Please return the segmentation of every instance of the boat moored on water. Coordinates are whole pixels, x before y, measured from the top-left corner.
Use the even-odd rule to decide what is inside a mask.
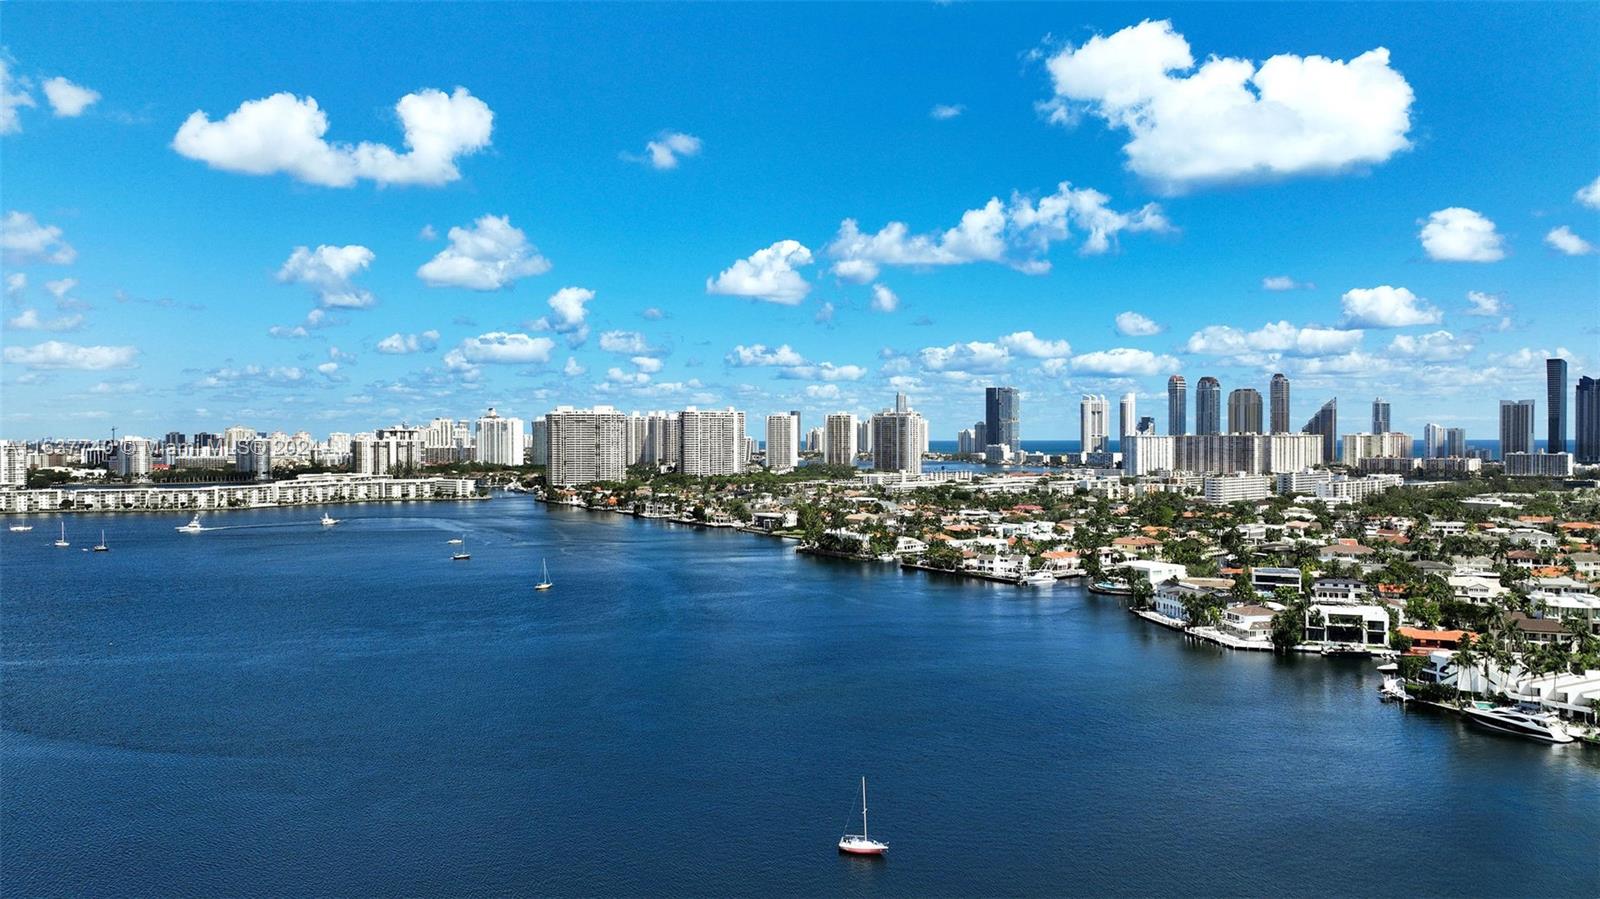
[[[1046,587],[1054,586],[1057,579],[1055,575],[1049,572],[1043,571],[1034,571],[1022,577],[1019,581],[1019,585]]]
[[[542,574],[541,581],[535,584],[534,589],[537,591],[547,591],[553,587],[553,582],[551,582],[548,572],[548,567],[546,561],[541,559],[542,569]]]
[[[64,521],[61,526],[61,533],[60,537],[53,545],[59,548],[65,548],[70,546],[70,543],[65,539]]]
[[[14,532],[27,532],[33,529],[33,525],[19,524],[9,526],[9,531]]]
[[[1574,742],[1574,737],[1554,714],[1522,706],[1497,705],[1487,701],[1475,701],[1464,707],[1463,712],[1470,721],[1486,728],[1550,744],[1564,744]]]
[[[882,842],[870,839],[868,835],[867,824],[866,786],[865,777],[861,777],[862,830],[860,834],[843,834],[838,843],[838,850],[844,854],[867,856],[882,856],[889,846]]]
[[[109,548],[105,541],[104,530],[102,530],[100,540],[97,544],[92,547],[93,552],[107,552]]]
[[[1405,689],[1403,680],[1393,676],[1386,676],[1378,688],[1380,699],[1385,702],[1406,702],[1411,698]]]

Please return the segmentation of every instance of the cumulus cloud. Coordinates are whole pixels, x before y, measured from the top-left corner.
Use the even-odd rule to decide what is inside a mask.
[[[244,103],[221,120],[212,122],[202,110],[192,113],[176,133],[171,145],[177,153],[221,170],[255,175],[286,174],[304,182],[331,187],[347,187],[364,178],[383,185],[442,185],[460,179],[456,158],[474,153],[489,145],[493,119],[491,108],[460,86],[450,95],[433,88],[405,95],[394,109],[403,129],[406,152],[401,153],[383,144],[365,142],[353,145],[325,141],[329,119],[313,97],[299,98],[287,91]]]
[[[1213,325],[1205,327],[1191,335],[1184,348],[1188,353],[1249,358],[1258,354],[1298,356],[1318,356],[1347,352],[1358,346],[1364,335],[1364,331],[1314,327],[1298,327],[1285,320],[1266,324],[1252,332],[1225,325]]]
[[[1341,297],[1346,324],[1358,327],[1389,328],[1436,324],[1442,321],[1442,312],[1405,288],[1383,285],[1378,287],[1351,289]]]
[[[261,366],[252,364],[239,367],[223,367],[210,371],[196,382],[195,386],[204,389],[226,388],[244,384],[255,386],[292,386],[300,384],[306,376],[306,371],[297,366]]]
[[[595,291],[584,288],[571,286],[562,288],[547,298],[551,313],[537,320],[533,326],[539,330],[550,330],[567,335],[569,346],[580,346],[588,337],[587,314],[587,305],[595,296]]]
[[[569,356],[566,361],[562,369],[562,373],[565,377],[574,378],[586,373],[587,369],[577,361],[576,357]]]
[[[483,215],[470,228],[454,226],[448,232],[449,246],[419,268],[417,274],[430,287],[458,287],[480,291],[492,291],[507,288],[520,278],[541,274],[551,269],[551,264],[527,238],[523,231],[511,225],[508,216]]]
[[[440,336],[439,331],[430,329],[419,333],[407,334],[397,332],[379,341],[375,348],[379,353],[395,355],[400,355],[431,351],[436,347]]]
[[[798,305],[810,291],[811,286],[795,269],[811,265],[813,260],[811,250],[793,239],[785,239],[734,263],[715,278],[706,280],[706,291],[711,294],[741,296],[786,305]]]
[[[325,307],[350,308],[366,308],[376,304],[376,298],[368,291],[353,284],[353,278],[369,267],[376,255],[369,249],[359,245],[334,246],[320,244],[314,251],[304,246],[296,247],[277,273],[277,279],[282,282],[306,284],[318,294],[320,303]]]
[[[1469,354],[1475,346],[1469,339],[1457,337],[1447,330],[1441,330],[1421,335],[1396,335],[1391,342],[1389,349],[1391,353],[1426,361],[1447,361],[1459,359]]]
[[[1088,374],[1119,376],[1149,376],[1178,369],[1179,361],[1170,355],[1160,355],[1144,350],[1129,348],[1114,348],[1107,350],[1091,352],[1073,357],[1070,363],[1072,370]]]
[[[5,275],[4,286],[5,295],[8,300],[18,300],[24,293],[27,286],[27,275],[22,272],[10,272]]]
[[[1035,200],[1015,193],[1008,204],[993,196],[983,207],[965,211],[957,225],[940,233],[912,234],[906,222],[892,221],[873,234],[862,233],[856,220],[845,219],[826,251],[835,261],[831,271],[842,279],[863,283],[877,277],[881,266],[929,267],[988,262],[1004,264],[1031,275],[1047,272],[1051,267],[1046,255],[1052,243],[1063,242],[1076,235],[1082,239],[1078,252],[1087,256],[1109,252],[1121,232],[1165,232],[1173,229],[1157,203],[1127,213],[1110,209],[1108,196],[1090,188],[1075,188],[1063,181],[1054,193]]]
[[[541,336],[535,337],[524,333],[491,332],[465,339],[445,355],[444,364],[452,370],[471,370],[482,364],[542,364],[548,362],[555,343],[549,338]]]
[[[1574,196],[1575,201],[1585,206],[1596,209],[1600,209],[1600,176],[1596,179],[1578,190]],[[0,129],[0,133],[4,133],[3,129]]]
[[[728,364],[738,367],[765,366],[793,366],[805,364],[805,358],[786,344],[770,349],[766,345],[758,343],[747,346],[738,344],[725,358]]]
[[[898,308],[899,298],[891,289],[882,284],[873,284],[872,289],[872,296],[871,305],[872,309],[882,312],[893,312]]]
[[[1056,122],[1069,124],[1085,112],[1130,135],[1124,148],[1128,168],[1172,194],[1202,184],[1331,172],[1380,163],[1410,146],[1408,136],[1413,91],[1402,75],[1390,66],[1389,52],[1380,46],[1345,62],[1318,56],[1275,55],[1258,66],[1252,60],[1212,56],[1196,69],[1189,42],[1166,21],[1147,21],[1060,51],[1046,60],[1055,96],[1040,107]]]
[[[1126,336],[1151,336],[1161,332],[1163,327],[1151,319],[1139,313],[1132,311],[1125,311],[1116,315],[1115,322],[1117,331]]]
[[[657,139],[647,142],[644,154],[638,155],[623,152],[622,158],[628,161],[646,164],[657,170],[670,170],[678,167],[681,159],[698,155],[702,147],[702,141],[696,136],[680,132],[664,132]]]
[[[817,400],[835,400],[841,396],[841,391],[837,384],[808,385],[804,391],[807,398]]]
[[[1302,289],[1313,289],[1315,285],[1308,282],[1304,283],[1296,281],[1293,277],[1280,275],[1265,277],[1262,281],[1262,288],[1269,291],[1280,292]]]
[[[1546,244],[1563,253],[1570,256],[1586,255],[1595,252],[1595,246],[1576,234],[1567,226],[1563,225],[1551,230],[1545,237]]]
[[[1497,233],[1495,223],[1474,210],[1460,207],[1451,207],[1430,213],[1418,236],[1428,257],[1436,261],[1479,262],[1493,262],[1504,258],[1503,238]]]
[[[814,322],[825,325],[831,325],[835,312],[835,305],[830,301],[825,301],[819,305],[814,317]]]
[[[1016,332],[1000,337],[997,342],[1001,347],[1024,356],[1045,359],[1061,358],[1071,355],[1071,346],[1066,339],[1049,340],[1038,337],[1030,330]]]
[[[937,104],[930,109],[929,114],[931,118],[942,121],[952,119],[961,115],[965,110],[965,106],[960,104]]]
[[[17,330],[37,330],[58,332],[75,330],[84,324],[84,316],[80,314],[73,314],[50,319],[42,319],[35,309],[30,308],[21,311],[18,315],[7,320],[7,327]]]
[[[0,55],[0,135],[20,133],[22,129],[19,110],[23,108],[34,108],[37,104],[29,89],[31,85],[27,78],[12,75],[9,63],[4,57]]]
[[[725,362],[732,367],[770,367],[778,369],[778,377],[787,379],[833,381],[856,381],[867,375],[866,368],[854,365],[837,365],[831,362],[810,362],[786,343],[773,349],[764,344],[757,343],[749,345],[738,345],[725,356]]]
[[[134,346],[108,346],[102,345],[86,346],[51,340],[30,347],[12,346],[4,348],[3,358],[6,363],[21,365],[34,370],[103,370],[133,367],[140,351]]]
[[[655,352],[649,345],[645,336],[641,332],[622,330],[612,330],[604,332],[600,335],[599,344],[601,349],[608,352],[626,355],[633,355],[651,353]]]
[[[1467,298],[1471,306],[1465,313],[1469,315],[1484,317],[1495,317],[1503,315],[1508,309],[1500,296],[1478,291],[1468,291]]]
[[[0,219],[0,258],[13,265],[41,262],[55,264],[71,264],[76,258],[76,250],[64,240],[62,228],[54,225],[41,225],[31,213],[13,210]]]
[[[934,371],[949,373],[993,373],[1003,371],[1007,368],[1011,360],[1009,349],[1000,343],[979,341],[956,343],[945,346],[927,347],[918,351],[918,359],[924,368]]]
[[[101,97],[99,93],[91,89],[74,83],[64,77],[57,76],[43,81],[41,86],[56,117],[78,117],[91,105],[98,101]]]

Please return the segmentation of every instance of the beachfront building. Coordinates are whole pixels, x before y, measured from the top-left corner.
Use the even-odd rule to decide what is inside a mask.
[[[545,416],[550,436],[550,456],[546,479],[553,486],[564,486],[601,481],[620,481],[626,476],[626,417],[612,406],[598,405],[592,408],[582,409],[561,405]]]

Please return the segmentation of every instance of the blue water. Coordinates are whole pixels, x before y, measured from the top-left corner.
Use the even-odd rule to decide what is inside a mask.
[[[318,508],[216,513],[204,535],[177,535],[178,516],[71,516],[72,549],[52,549],[53,520],[24,535],[1,532],[0,883],[6,895],[582,895],[1364,894],[1593,896],[1600,893],[1600,750],[1536,745],[1468,730],[1454,719],[1380,705],[1370,664],[1225,653],[1140,622],[1112,602],[1063,586],[1047,593],[800,556],[771,539],[543,506],[505,495],[485,503],[336,506],[337,528],[317,527]],[[892,844],[879,863],[838,857],[832,843],[855,818],[856,777],[870,777],[873,834]],[[544,556],[558,586],[545,595],[529,590]],[[462,533],[473,560],[451,563],[445,539]],[[82,552],[104,526],[112,552]]]

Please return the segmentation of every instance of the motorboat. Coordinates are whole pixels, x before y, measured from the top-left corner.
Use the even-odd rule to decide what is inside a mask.
[[[1562,744],[1574,742],[1574,737],[1554,714],[1520,706],[1499,705],[1484,701],[1475,701],[1462,709],[1468,720],[1486,728],[1551,744]]]
[[[200,523],[200,514],[196,513],[186,525],[176,527],[176,530],[183,533],[201,533],[204,529]]]
[[[95,552],[107,552],[109,548],[105,541],[104,532],[102,529],[100,541],[91,548]]]
[[[1019,584],[1030,586],[1041,586],[1043,587],[1054,586],[1057,579],[1054,574],[1046,571],[1035,571],[1026,575],[1019,580]]]
[[[845,854],[867,856],[881,856],[886,852],[888,844],[870,839],[868,835],[867,824],[866,785],[865,777],[861,777],[862,829],[860,834],[843,834],[838,843],[838,850]]]
[[[58,548],[65,548],[70,546],[70,543],[65,539],[64,521],[61,526],[61,536],[53,545]]]
[[[33,529],[33,525],[20,524],[10,525],[9,530],[12,532],[27,532]]]
[[[339,520],[333,518],[326,513],[324,513],[320,520],[320,524],[324,527],[331,527],[338,524]]]
[[[447,545],[462,545],[464,542],[464,536],[460,538],[452,538],[447,541]]]
[[[537,591],[545,591],[550,589],[554,586],[549,577],[547,563],[542,559],[542,576],[541,581],[535,584],[534,589]]]
[[[1386,676],[1383,680],[1378,689],[1380,700],[1386,702],[1406,702],[1411,698],[1405,689],[1404,681],[1398,677]]]

